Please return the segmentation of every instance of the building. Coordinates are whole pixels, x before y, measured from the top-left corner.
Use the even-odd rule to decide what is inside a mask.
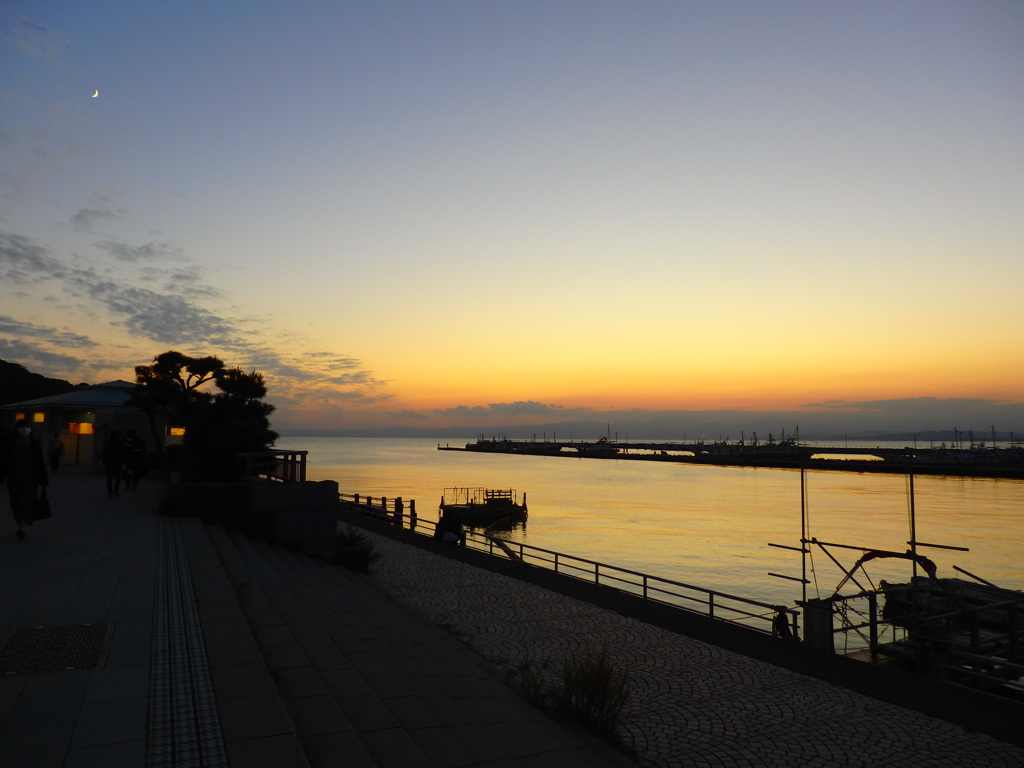
[[[65,394],[0,405],[0,422],[6,430],[11,428],[16,421],[23,418],[29,421],[47,454],[58,440],[64,447],[61,465],[90,467],[98,470],[102,465],[102,448],[105,435],[114,429],[123,433],[133,426],[145,440],[151,433],[149,417],[138,408],[126,405],[135,389],[134,383],[119,380],[77,389]],[[166,445],[171,432],[161,420],[157,425]]]

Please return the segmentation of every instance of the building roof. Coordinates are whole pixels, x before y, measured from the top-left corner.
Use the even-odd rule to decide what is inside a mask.
[[[122,380],[117,380],[74,390],[68,393],[1,405],[0,410],[15,410],[45,408],[63,408],[85,410],[122,407],[131,396],[136,385]]]

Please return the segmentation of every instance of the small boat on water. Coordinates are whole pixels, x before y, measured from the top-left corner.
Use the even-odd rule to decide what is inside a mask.
[[[454,514],[462,524],[471,527],[488,525],[504,519],[525,520],[527,516],[526,493],[522,494],[521,503],[516,492],[511,489],[491,489],[479,487],[470,488],[446,488],[441,498],[440,507],[442,515]]]

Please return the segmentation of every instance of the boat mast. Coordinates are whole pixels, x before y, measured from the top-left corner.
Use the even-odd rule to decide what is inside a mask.
[[[915,578],[918,575],[917,570],[918,566],[917,559],[916,514],[913,463],[909,467],[909,504],[910,526],[910,542],[912,558],[912,574]]]
[[[802,594],[803,602],[806,603],[807,599],[807,555],[808,551],[807,544],[807,527],[806,490],[806,480],[805,467],[801,466],[800,472],[801,484],[801,536],[800,543],[802,566],[801,578],[802,584]]]

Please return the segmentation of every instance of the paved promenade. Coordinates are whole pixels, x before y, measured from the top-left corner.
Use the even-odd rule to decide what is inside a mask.
[[[51,481],[54,519],[36,522],[25,540],[15,539],[10,521],[0,536],[0,763],[11,768],[178,768],[306,768],[313,765],[352,768],[606,768],[623,765],[622,757],[585,732],[552,720],[509,689],[496,669],[445,632],[425,622],[344,569],[203,524],[195,517],[164,517],[156,512],[163,485],[145,480],[138,492],[108,498],[103,478],[62,469]],[[0,508],[9,521],[6,498]]]
[[[373,537],[385,555],[375,564],[372,579],[380,588],[458,636],[513,677],[528,665],[545,676],[552,687],[565,661],[603,652],[630,678],[632,693],[619,737],[635,749],[640,765],[652,768],[738,768],[808,766],[819,768],[894,766],[922,768],[1024,767],[1024,749],[759,661],[643,623],[539,587],[411,547],[380,536]]]

